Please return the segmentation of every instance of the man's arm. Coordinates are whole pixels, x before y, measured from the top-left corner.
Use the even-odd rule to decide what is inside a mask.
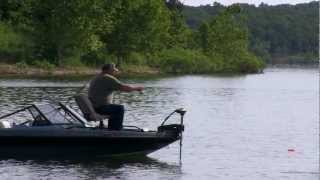
[[[140,86],[134,87],[129,85],[123,84],[120,86],[120,91],[128,92],[137,91],[142,91],[144,88]]]

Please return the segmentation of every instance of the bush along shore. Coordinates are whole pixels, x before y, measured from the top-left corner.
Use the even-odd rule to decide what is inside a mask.
[[[221,64],[206,64],[205,58],[201,65],[193,62],[186,63],[182,63],[179,61],[186,62],[181,59],[177,58],[172,59],[166,59],[162,62],[166,62],[171,60],[175,62],[174,64],[162,64],[158,66],[138,65],[134,64],[128,65],[121,65],[120,69],[121,73],[120,76],[127,77],[139,77],[152,76],[150,77],[159,76],[173,75],[190,74],[236,74],[232,69],[222,69]],[[29,65],[24,62],[20,62],[15,64],[0,63],[0,77],[23,77],[27,78],[34,77],[72,77],[79,76],[83,77],[92,76],[101,72],[100,67],[84,66],[75,66],[57,67],[51,64],[45,63],[45,65]],[[258,73],[263,71],[263,67],[258,71],[250,72],[252,73]],[[197,68],[202,65],[205,66],[199,70]],[[240,70],[239,73],[243,74]],[[199,60],[196,57],[195,60]],[[231,67],[225,67],[228,68],[233,68]]]
[[[245,18],[241,18],[242,10],[240,6],[236,5],[225,7],[216,15],[201,24],[198,29],[192,29],[186,25],[185,19],[182,13],[182,4],[175,0],[164,1],[126,0],[115,1],[109,0],[94,0],[94,2],[86,0],[68,1],[50,1],[32,0],[10,1],[5,0],[0,7],[0,61],[1,65],[0,74],[49,75],[94,74],[103,63],[115,62],[126,73],[139,74],[147,74],[170,73],[176,74],[193,73],[258,73],[264,68],[264,62],[249,50],[248,29],[245,22]]]
[[[24,63],[10,64],[6,64],[2,63],[0,66],[0,77],[14,77],[25,78],[36,77],[34,78],[41,77],[74,77],[78,76],[83,77],[92,76],[97,74],[101,72],[100,67],[90,67],[86,66],[70,67],[58,67],[50,66],[50,68],[46,67],[41,67],[32,65],[28,65]],[[159,76],[164,74],[157,69],[146,66],[128,65],[121,69],[121,76],[127,77],[150,76]]]

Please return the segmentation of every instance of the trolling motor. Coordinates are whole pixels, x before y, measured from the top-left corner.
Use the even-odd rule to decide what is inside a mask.
[[[179,163],[181,166],[182,162],[181,160],[182,158],[182,138],[183,140],[182,132],[184,131],[184,127],[183,120],[185,119],[183,119],[186,112],[186,110],[182,108],[179,108],[174,111],[167,116],[158,128],[158,131],[161,132],[165,130],[169,130],[173,131],[177,133],[179,133],[180,140],[179,145]],[[164,125],[164,123],[175,113],[181,114],[180,115],[180,124],[176,124]]]
[[[166,130],[173,130],[177,132],[178,133],[182,133],[184,130],[183,119],[186,112],[186,110],[182,108],[178,108],[180,109],[177,109],[171,113],[166,117],[158,128],[159,133],[160,132]],[[180,124],[175,124],[165,125],[165,122],[175,113],[181,114],[180,115]]]

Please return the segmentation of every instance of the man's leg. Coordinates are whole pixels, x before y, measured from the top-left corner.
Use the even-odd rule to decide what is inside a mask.
[[[108,104],[110,105],[106,105],[96,108],[95,109],[97,113],[105,115],[110,115],[110,117],[108,123],[108,128],[114,130],[120,130],[122,129],[122,125],[124,116],[124,106],[122,105],[112,104]]]

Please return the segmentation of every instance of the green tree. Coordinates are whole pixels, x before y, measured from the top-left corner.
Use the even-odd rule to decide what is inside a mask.
[[[112,12],[113,30],[102,35],[104,42],[106,42],[107,48],[109,52],[117,57],[117,64],[119,65],[133,52],[151,53],[156,50],[162,49],[162,41],[166,39],[167,35],[167,30],[169,25],[168,20],[167,10],[164,5],[164,2],[160,1],[144,0],[132,0],[128,1],[122,0],[124,1],[116,1],[111,4],[113,10]]]
[[[33,38],[34,44],[34,53],[37,59],[45,59],[59,66],[63,64],[68,59],[76,57],[80,57],[88,51],[96,49],[102,46],[102,43],[97,35],[98,32],[108,30],[110,27],[110,23],[106,9],[107,1],[99,0],[79,0],[75,1],[63,0],[33,0],[32,7],[30,10],[30,15],[32,30],[29,35]]]
[[[188,27],[186,23],[185,18],[182,12],[184,8],[183,4],[178,0],[168,0],[166,1],[166,5],[169,9],[168,13],[170,20],[170,25],[168,31],[169,35],[167,40],[166,41],[166,46],[168,49],[173,48],[179,47],[186,48],[193,48],[193,34],[192,30]]]
[[[215,58],[223,59],[224,63],[224,69],[231,72],[238,71],[244,72],[245,71],[258,71],[260,67],[259,68],[259,63],[255,56],[252,55],[248,50],[248,34],[247,30],[243,26],[243,24],[236,20],[235,16],[239,14],[241,10],[239,6],[230,6],[223,11],[217,16],[212,19],[209,23],[204,23],[200,26],[199,31],[199,39],[198,41],[202,50],[207,56]],[[246,70],[242,64],[248,63],[250,61],[254,61],[253,63],[258,65],[257,67],[253,66]]]
[[[204,52],[208,55],[221,54],[225,56],[231,56],[240,49],[247,49],[247,32],[240,24],[235,21],[234,15],[240,12],[240,6],[233,6],[228,8],[217,16],[212,19],[209,23],[204,23],[200,26],[199,30],[200,34],[200,40],[201,46]]]

